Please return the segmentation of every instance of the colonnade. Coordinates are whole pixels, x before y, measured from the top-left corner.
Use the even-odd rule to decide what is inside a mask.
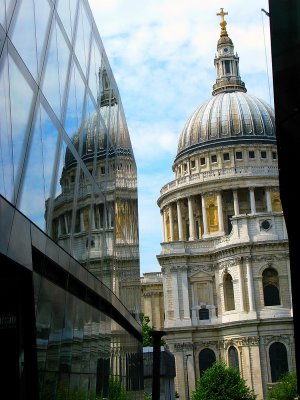
[[[161,211],[163,226],[163,242],[180,240],[178,241],[188,240],[192,241],[196,239],[204,238],[213,233],[220,235],[225,234],[222,191],[218,191],[201,194],[201,210],[199,213],[199,219],[195,218],[194,201],[195,195],[191,195],[184,199],[179,199],[166,205]],[[274,204],[271,194],[273,189],[269,188],[265,188],[265,211],[270,212],[274,211]],[[240,216],[240,204],[239,200],[238,189],[232,189],[233,208],[233,216]],[[250,214],[256,214],[257,206],[255,196],[255,187],[249,187],[249,202]],[[184,223],[188,224],[188,238],[184,232],[185,228]],[[183,203],[187,204],[187,211],[183,212]],[[175,222],[176,224],[176,236],[175,233]],[[197,232],[195,231],[198,225]]]

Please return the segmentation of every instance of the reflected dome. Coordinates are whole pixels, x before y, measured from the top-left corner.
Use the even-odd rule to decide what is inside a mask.
[[[230,145],[236,143],[276,143],[275,130],[275,120],[274,113],[270,106],[264,101],[252,95],[239,91],[234,92],[223,92],[216,95],[203,103],[189,118],[181,134],[178,145],[177,154],[177,158],[184,154],[196,150],[210,147]]]
[[[114,116],[112,109],[110,119],[114,119],[113,124],[111,120],[111,128],[107,128],[107,118],[106,111],[105,109],[109,107],[101,107],[100,111],[96,111],[87,118],[77,132],[73,136],[72,141],[77,152],[80,152],[80,139],[82,139],[82,145],[81,158],[86,162],[93,160],[94,152],[97,151],[97,159],[104,159],[108,154],[108,157],[114,157],[117,155],[124,155],[134,157],[128,130],[127,125],[125,125],[120,115]],[[67,168],[71,166],[76,162],[71,150],[67,148],[65,156],[65,167]]]

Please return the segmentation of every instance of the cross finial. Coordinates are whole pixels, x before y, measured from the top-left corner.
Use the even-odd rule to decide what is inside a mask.
[[[228,12],[224,12],[223,8],[220,8],[220,12],[215,15],[222,17],[221,18],[221,23],[220,21],[221,31],[221,36],[227,36],[227,34],[226,27],[227,23],[224,18],[225,15],[228,15]]]

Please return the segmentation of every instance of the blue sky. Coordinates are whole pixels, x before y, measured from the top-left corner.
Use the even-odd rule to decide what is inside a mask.
[[[160,252],[160,244],[162,240],[162,223],[159,209],[156,203],[162,186],[174,179],[172,165],[176,155],[178,140],[186,120],[202,102],[210,97],[216,75],[213,62],[220,33],[220,18],[216,16],[222,6],[227,13],[227,31],[233,42],[240,59],[240,73],[249,93],[257,96],[272,104],[272,72],[270,56],[269,23],[268,17],[261,12],[261,8],[268,10],[268,0],[254,0],[247,2],[240,0],[186,0],[112,0],[108,1],[96,0],[89,0],[90,5],[120,92],[135,155],[138,171],[140,249],[141,273],[161,270],[156,257]]]

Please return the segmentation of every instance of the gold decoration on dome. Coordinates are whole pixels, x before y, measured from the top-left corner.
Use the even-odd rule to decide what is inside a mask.
[[[216,14],[216,15],[221,17],[221,21],[220,24],[221,28],[221,32],[220,36],[228,36],[226,29],[227,22],[225,21],[224,16],[229,14],[227,13],[229,12],[224,12],[222,7],[221,9],[220,7],[220,12]]]

